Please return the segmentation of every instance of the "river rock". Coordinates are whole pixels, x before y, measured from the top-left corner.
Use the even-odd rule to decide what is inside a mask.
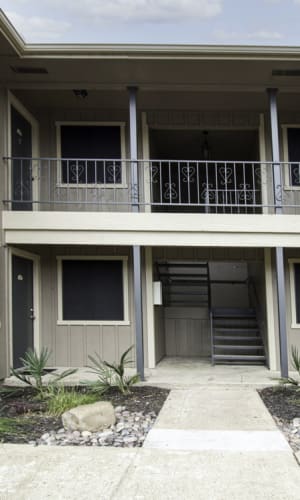
[[[81,431],[97,432],[110,427],[116,421],[114,409],[111,403],[102,401],[100,402],[78,406],[66,412],[62,416],[62,421],[65,429],[73,431],[77,430],[83,432]]]

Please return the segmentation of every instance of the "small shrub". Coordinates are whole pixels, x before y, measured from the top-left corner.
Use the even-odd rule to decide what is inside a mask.
[[[61,385],[60,386],[49,386],[47,394],[48,401],[47,402],[47,410],[50,415],[55,416],[61,416],[64,412],[69,410],[77,406],[96,402],[100,398],[94,393],[82,393],[78,392],[75,388],[69,389]]]
[[[293,345],[291,349],[292,367],[298,372],[299,378],[299,379],[296,379],[292,377],[282,378],[279,379],[279,383],[283,385],[292,385],[297,387],[297,391],[300,391],[300,356],[298,349],[294,346]]]
[[[103,361],[97,353],[93,356],[89,355],[89,358],[94,366],[90,366],[92,373],[96,373],[98,377],[97,382],[92,385],[93,390],[102,394],[106,392],[111,388],[117,388],[122,394],[126,394],[130,393],[130,387],[140,381],[140,378],[138,374],[130,376],[125,375],[125,367],[133,362],[128,359],[129,352],[132,350],[133,346],[132,346],[124,352],[121,357],[119,363],[110,363]]]
[[[36,390],[38,397],[43,398],[45,397],[45,390],[47,390],[47,386],[43,385],[42,378],[45,371],[46,365],[51,353],[47,348],[42,348],[40,355],[34,350],[30,349],[25,353],[24,358],[20,358],[23,366],[19,369],[11,368],[11,374],[24,383]],[[61,373],[51,375],[54,377],[50,384],[55,384],[64,378],[76,372],[78,369],[67,369]],[[28,373],[28,375],[24,373],[24,371]]]
[[[3,434],[11,434],[16,435],[20,433],[20,425],[18,420],[6,417],[0,417],[0,439]]]

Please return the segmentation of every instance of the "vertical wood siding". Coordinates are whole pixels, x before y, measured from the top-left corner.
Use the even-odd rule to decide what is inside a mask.
[[[132,266],[129,248],[100,248],[81,247],[49,248],[39,250],[41,257],[41,293],[42,297],[41,312],[41,343],[52,351],[51,364],[58,366],[85,366],[89,363],[88,356],[96,352],[104,359],[108,361],[117,361],[125,350],[131,345],[135,344],[133,300]],[[129,325],[57,325],[58,309],[57,282],[57,261],[55,257],[59,255],[106,256],[128,255],[128,278],[129,288],[128,292],[129,304]]]

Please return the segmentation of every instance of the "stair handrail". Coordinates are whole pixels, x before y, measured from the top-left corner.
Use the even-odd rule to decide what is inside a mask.
[[[254,307],[259,325],[264,322],[263,321],[264,316],[262,313],[261,305],[259,300],[257,291],[254,279],[252,277],[248,277],[248,281],[249,293],[252,289],[254,300]],[[264,347],[265,347],[265,344],[263,335],[261,333],[260,337]],[[251,297],[249,297],[250,306],[251,304]]]

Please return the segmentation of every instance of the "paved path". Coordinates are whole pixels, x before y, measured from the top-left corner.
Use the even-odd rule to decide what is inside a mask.
[[[76,499],[151,500],[195,499],[204,500],[300,500],[300,469],[290,449],[260,400],[254,388],[224,387],[201,387],[186,390],[176,389],[172,391],[154,427],[148,436],[145,447],[141,449],[86,448],[33,447],[26,445],[0,445],[0,500]]]

